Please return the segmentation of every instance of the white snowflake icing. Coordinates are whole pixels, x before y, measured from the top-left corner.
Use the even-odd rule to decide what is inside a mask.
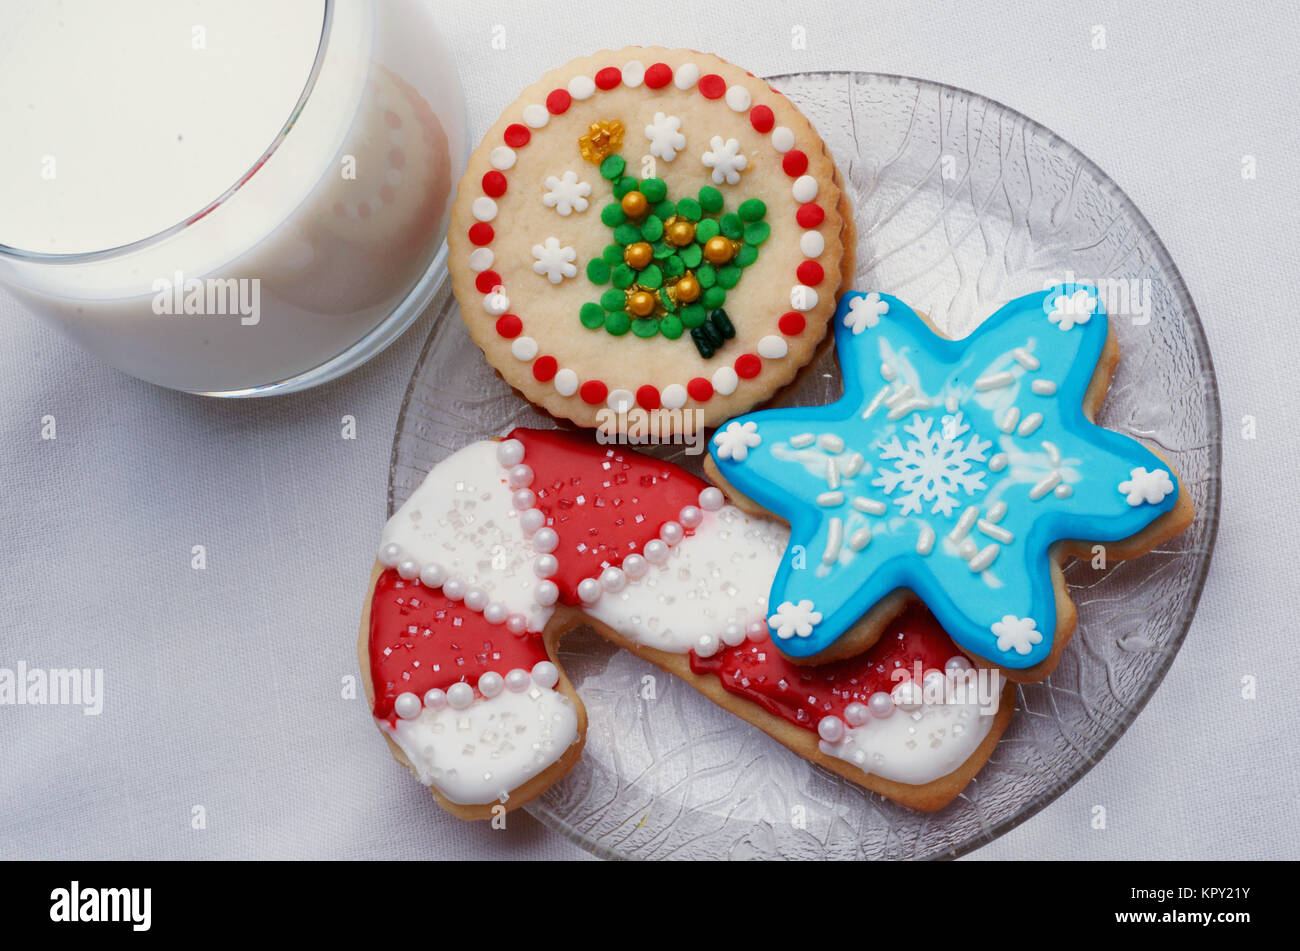
[[[556,237],[548,237],[543,244],[533,245],[532,254],[537,260],[533,263],[533,269],[536,273],[545,275],[552,284],[559,284],[566,278],[576,277],[577,269],[574,263],[576,259],[576,252],[572,247],[562,246]]]
[[[566,170],[560,177],[548,176],[545,181],[546,190],[543,196],[543,204],[547,207],[554,208],[556,212],[562,216],[567,216],[576,211],[580,213],[586,210],[589,204],[586,196],[591,194],[592,186],[584,181],[580,181],[574,171]]]
[[[847,328],[851,329],[855,336],[861,333],[866,329],[876,327],[879,320],[889,309],[888,303],[882,300],[879,294],[874,291],[865,296],[852,298],[849,305],[849,309],[844,318],[844,324]]]
[[[685,136],[680,132],[681,118],[656,111],[652,124],[645,126],[645,133],[650,142],[650,153],[654,156],[670,162],[674,160],[678,152],[684,150],[686,143]]]
[[[704,165],[712,169],[712,180],[714,184],[735,184],[739,182],[741,172],[747,165],[747,157],[740,153],[740,144],[736,138],[730,138],[724,141],[720,136],[713,136],[710,141],[711,150],[703,153],[702,160]]]
[[[1078,290],[1068,297],[1063,294],[1056,296],[1052,301],[1052,309],[1048,315],[1049,321],[1058,326],[1061,331],[1068,331],[1075,326],[1088,323],[1097,306],[1097,300],[1085,290]]]
[[[1143,466],[1131,469],[1130,478],[1119,483],[1118,490],[1125,494],[1127,503],[1135,507],[1145,502],[1155,504],[1162,502],[1166,496],[1174,491],[1174,486],[1168,472],[1161,469],[1149,472]]]
[[[822,621],[823,617],[822,613],[814,610],[814,602],[803,598],[797,604],[787,601],[781,603],[777,608],[775,614],[768,618],[768,623],[779,639],[787,640],[796,635],[802,638],[811,636],[813,627]]]
[[[969,496],[985,489],[983,468],[972,472],[972,462],[985,462],[985,452],[993,445],[972,433],[968,440],[961,439],[970,429],[959,412],[944,418],[937,431],[932,418],[916,416],[903,428],[911,437],[904,446],[897,435],[880,447],[879,458],[884,462],[893,462],[893,469],[881,466],[878,477],[872,483],[891,496],[898,488],[904,490],[894,501],[903,515],[921,512],[923,502],[932,502],[930,513],[951,516],[962,492]]]
[[[740,463],[747,458],[749,449],[761,445],[761,436],[757,431],[757,423],[752,421],[743,422],[733,421],[714,435],[714,442],[718,449],[717,454],[720,459],[732,459]]]
[[[1005,615],[1001,621],[993,623],[991,627],[993,633],[997,638],[997,648],[1002,651],[1012,650],[1021,655],[1030,653],[1032,646],[1042,642],[1044,636],[1036,628],[1036,621],[1032,618],[1019,618],[1013,615]]]

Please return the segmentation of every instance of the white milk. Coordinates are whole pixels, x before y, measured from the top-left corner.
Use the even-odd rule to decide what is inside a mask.
[[[462,97],[453,70],[422,4],[414,0],[334,0],[326,50],[318,58],[326,0],[0,0],[0,246],[0,278],[34,309],[107,361],[146,380],[196,392],[252,390],[306,374],[332,361],[339,372],[391,339],[437,282],[429,267],[443,240],[449,195],[465,154]],[[283,132],[317,69],[298,117]]]

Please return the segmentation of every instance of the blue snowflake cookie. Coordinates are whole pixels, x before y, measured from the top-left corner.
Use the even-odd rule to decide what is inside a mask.
[[[924,601],[957,644],[971,653],[1010,669],[1032,668],[1050,655],[1058,620],[1049,551],[1054,542],[1071,539],[1106,542],[1129,538],[1176,506],[1179,480],[1165,463],[1133,439],[1095,425],[1083,415],[1083,400],[1106,344],[1109,322],[1094,289],[1065,284],[1009,302],[963,341],[939,337],[910,307],[888,294],[850,292],[841,299],[833,324],[845,395],[828,406],[765,410],[738,417],[717,431],[709,449],[721,475],[741,493],[791,522],[791,538],[769,596],[769,623],[775,644],[790,657],[813,657],[829,648],[872,607],[896,589],[908,588]]]

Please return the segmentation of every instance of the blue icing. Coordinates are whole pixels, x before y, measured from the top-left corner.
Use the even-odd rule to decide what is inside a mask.
[[[1137,441],[1088,422],[1081,405],[1108,337],[1107,317],[1093,288],[1064,285],[1009,302],[965,340],[951,341],[934,334],[915,312],[892,295],[848,293],[840,301],[833,323],[845,394],[828,406],[765,410],[739,417],[718,430],[709,448],[721,473],[736,489],[791,522],[791,538],[770,592],[769,611],[775,644],[791,657],[807,657],[824,651],[881,599],[901,586],[915,591],[963,649],[1011,668],[1029,668],[1049,656],[1057,621],[1048,549],[1059,540],[1113,541],[1132,536],[1177,504],[1178,481],[1166,465]]]

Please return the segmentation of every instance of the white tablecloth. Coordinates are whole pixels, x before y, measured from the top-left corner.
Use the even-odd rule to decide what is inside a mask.
[[[0,857],[114,857],[581,858],[584,852],[520,813],[503,833],[449,819],[391,761],[360,700],[341,698],[341,679],[355,674],[354,633],[384,511],[388,459],[399,402],[429,325],[426,318],[385,354],[349,377],[305,395],[254,401],[212,401],[157,389],[100,365],[0,293],[0,527],[0,666],[104,668],[104,708],[96,718],[67,707],[0,706]],[[712,49],[759,74],[842,67],[914,75],[966,87],[1006,103],[1058,132],[1102,166],[1145,212],[1182,270],[1206,325],[1221,387],[1224,422],[1224,514],[1209,582],[1186,644],[1148,708],[1102,762],[1044,812],[975,854],[979,857],[1300,857],[1298,725],[1282,669],[1297,628],[1293,493],[1300,457],[1295,418],[1300,327],[1290,276],[1300,244],[1300,137],[1294,117],[1300,28],[1294,4],[1224,16],[1213,5],[1088,3],[1061,14],[1034,0],[1001,3],[697,2],[523,4],[502,0],[435,4],[463,77],[475,139],[527,83],[571,57],[638,42]],[[357,417],[356,441],[339,438],[344,414]],[[57,440],[39,438],[44,415],[57,418]],[[207,569],[191,569],[191,547],[206,546]],[[1257,178],[1242,179],[1243,155],[1256,157]],[[1244,676],[1257,678],[1257,699],[1242,698]],[[1244,416],[1255,417],[1257,438],[1242,438]],[[1105,829],[1093,828],[1094,806],[1106,807]]]

